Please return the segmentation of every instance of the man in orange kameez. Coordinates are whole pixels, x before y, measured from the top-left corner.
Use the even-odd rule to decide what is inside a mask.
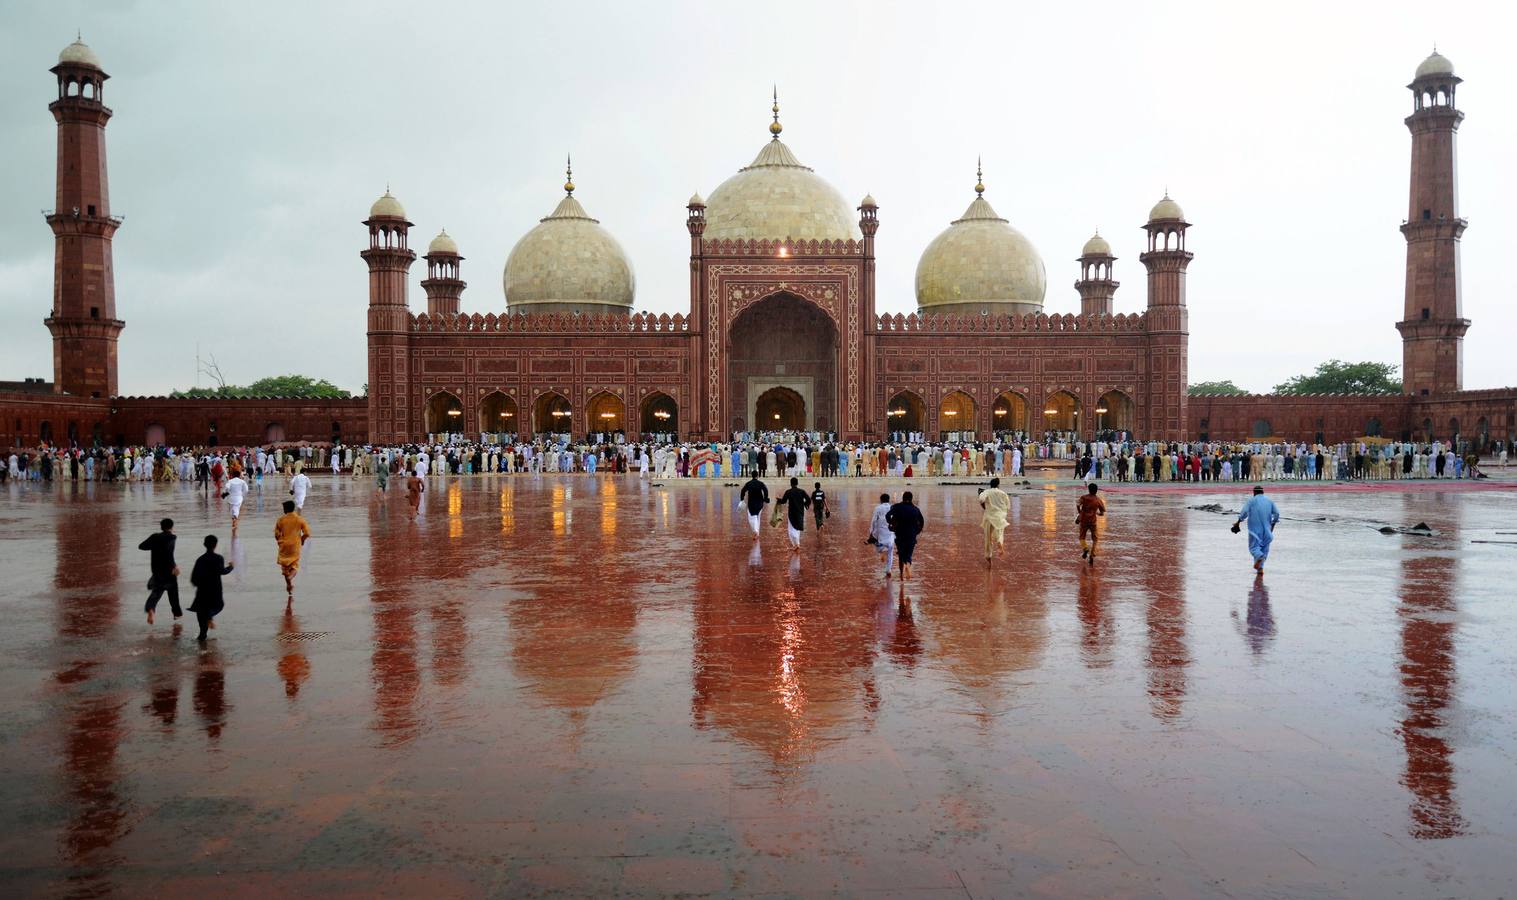
[[[286,583],[287,595],[293,595],[293,580],[298,568],[303,545],[310,535],[310,530],[306,521],[296,510],[294,501],[287,501],[283,503],[284,514],[274,524],[274,535],[278,548],[277,561],[280,567]]]

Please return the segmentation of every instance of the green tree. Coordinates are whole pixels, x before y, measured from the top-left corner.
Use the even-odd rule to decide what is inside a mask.
[[[1296,376],[1276,386],[1275,392],[1281,394],[1392,394],[1402,392],[1402,382],[1394,376],[1399,367],[1393,364],[1370,362],[1351,363],[1334,358],[1318,365],[1313,373]]]
[[[1188,395],[1195,396],[1229,396],[1244,395],[1249,393],[1230,380],[1217,380],[1196,383],[1189,386],[1187,390]]]
[[[200,387],[171,392],[170,397],[191,398],[236,398],[266,396],[300,398],[349,398],[351,394],[324,379],[315,379],[301,375],[285,375],[263,378],[245,386],[225,385],[214,387]]]

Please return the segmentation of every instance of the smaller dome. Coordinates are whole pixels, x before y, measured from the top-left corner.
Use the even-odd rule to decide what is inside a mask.
[[[459,249],[453,238],[443,229],[430,243],[428,247],[428,254],[444,254],[459,255]]]
[[[1432,54],[1421,63],[1416,70],[1414,78],[1419,79],[1430,77],[1454,75],[1454,69],[1451,61],[1434,50]]]
[[[87,66],[98,69],[102,68],[99,60],[94,51],[80,40],[76,40],[61,51],[58,58],[59,64],[71,64]]]
[[[871,194],[866,194],[860,204],[860,209],[874,209],[878,208],[877,203]]]
[[[698,191],[692,195],[687,204],[687,207],[703,207],[706,205],[704,200]]]
[[[1164,197],[1152,207],[1149,218],[1150,222],[1170,220],[1184,220],[1184,214],[1179,204],[1172,200],[1166,191]]]
[[[386,192],[372,204],[370,211],[370,217],[386,217],[403,219],[407,216],[402,205],[390,192],[388,188]]]
[[[1082,250],[1082,256],[1112,256],[1111,248],[1108,242],[1097,232],[1085,244]]]

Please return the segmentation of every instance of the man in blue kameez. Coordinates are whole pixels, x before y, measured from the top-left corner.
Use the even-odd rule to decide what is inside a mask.
[[[1240,524],[1247,520],[1249,537],[1249,549],[1254,561],[1254,569],[1262,574],[1264,562],[1267,558],[1272,540],[1272,533],[1280,517],[1276,506],[1271,499],[1265,497],[1263,487],[1256,485],[1253,490],[1253,495],[1240,511],[1237,520],[1231,528],[1233,533],[1239,533]]]

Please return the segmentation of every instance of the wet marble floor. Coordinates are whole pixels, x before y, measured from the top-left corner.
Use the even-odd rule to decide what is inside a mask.
[[[422,518],[412,524],[397,490],[385,502],[351,479],[318,478],[307,511],[313,533],[288,611],[270,537],[278,488],[249,502],[227,581],[228,606],[207,648],[142,615],[148,555],[135,549],[165,514],[176,518],[185,573],[205,532],[229,538],[225,510],[184,485],[0,488],[0,753],[0,881],[7,896],[538,895],[1497,897],[1517,891],[1517,605],[1517,492],[1504,489],[1281,493],[1284,516],[1266,578],[1257,582],[1228,517],[1189,506],[1241,503],[1242,489],[1109,491],[1101,560],[1082,567],[1073,536],[1073,485],[1015,490],[1007,555],[983,567],[973,488],[914,484],[927,521],[912,583],[886,582],[863,536],[879,487],[833,483],[833,518],[793,556],[780,529],[751,540],[731,487],[585,477],[434,480]],[[1384,535],[1379,524],[1433,526],[1435,536]]]

